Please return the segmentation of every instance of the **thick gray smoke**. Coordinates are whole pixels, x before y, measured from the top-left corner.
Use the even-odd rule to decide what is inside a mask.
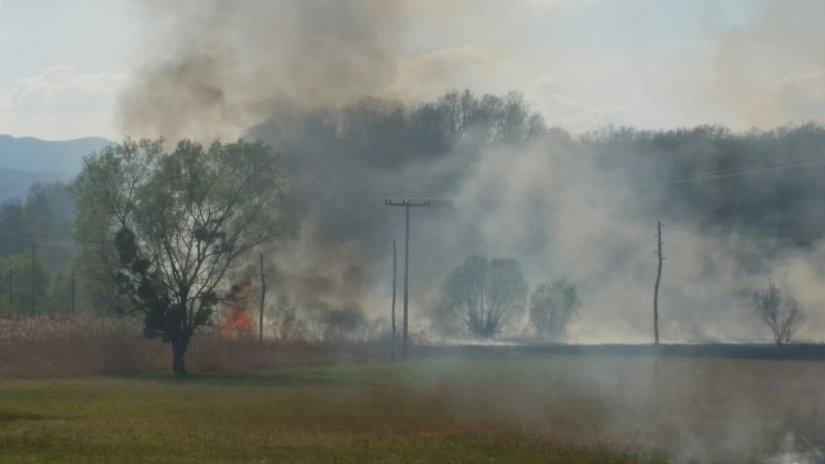
[[[476,98],[467,93],[447,95],[441,101],[412,108],[378,99],[365,99],[341,109],[324,109],[294,114],[279,113],[251,131],[251,135],[269,142],[285,155],[291,210],[300,217],[303,229],[301,243],[276,253],[276,273],[280,283],[288,289],[300,289],[299,305],[312,309],[332,309],[343,305],[375,315],[387,308],[387,294],[390,289],[391,240],[397,239],[399,247],[399,260],[403,259],[403,209],[384,206],[385,197],[435,197],[431,207],[412,211],[413,270],[419,315],[429,307],[430,291],[438,285],[440,278],[463,258],[462,253],[487,252],[473,226],[464,220],[471,212],[460,211],[454,197],[473,173],[485,147],[509,145],[525,147],[531,137],[539,135],[544,129],[539,117],[526,112],[518,96]]]
[[[379,98],[398,80],[397,56],[406,44],[405,16],[415,10],[403,1],[254,1],[235,3],[212,0],[169,3],[142,0],[141,5],[155,19],[158,55],[151,58],[122,102],[122,121],[127,134],[207,138],[243,135],[264,139],[285,156],[291,208],[303,224],[301,241],[271,251],[274,291],[289,295],[300,310],[309,312],[356,311],[374,317],[388,312],[392,239],[403,243],[403,209],[384,207],[384,197],[434,197],[432,207],[413,210],[412,247],[413,328],[428,329],[429,310],[442,278],[468,254],[518,258],[531,285],[565,276],[579,286],[584,306],[569,335],[575,341],[648,341],[655,272],[655,223],[666,222],[664,280],[661,297],[662,333],[664,341],[765,339],[767,335],[747,305],[749,294],[772,278],[811,310],[802,337],[815,340],[825,324],[813,311],[825,298],[819,289],[825,273],[820,242],[825,225],[816,217],[822,206],[816,179],[818,166],[803,164],[822,155],[823,129],[813,126],[769,133],[731,134],[717,128],[651,133],[621,130],[574,138],[561,130],[549,130],[517,95],[499,97],[454,93],[429,103],[403,104]],[[747,166],[776,166],[757,173]]]
[[[237,137],[247,128],[275,111],[344,103],[384,88],[394,76],[392,53],[399,48],[401,3],[376,0],[325,1],[253,0],[238,2],[219,0],[186,0],[174,2],[137,0],[139,7],[150,18],[150,34],[154,39],[147,49],[152,53],[134,85],[122,98],[120,120],[125,133],[175,138],[190,137],[210,139],[218,136]]]
[[[803,337],[815,340],[822,324],[814,310],[821,300],[818,283],[825,275],[817,257],[825,224],[815,212],[824,207],[818,181],[825,131],[817,126],[736,135],[715,126],[669,132],[603,131],[576,140],[560,130],[547,130],[516,96],[476,98],[465,92],[413,107],[371,98],[342,108],[275,116],[251,131],[285,153],[294,210],[303,220],[306,233],[299,251],[289,250],[277,260],[284,283],[308,278],[325,284],[326,293],[311,285],[313,298],[329,298],[309,306],[333,306],[347,302],[374,315],[387,309],[392,239],[403,240],[403,210],[383,206],[385,196],[435,197],[432,207],[413,210],[413,283],[417,321],[425,321],[441,279],[467,255],[512,256],[520,260],[531,285],[565,276],[579,285],[585,306],[569,335],[576,341],[647,341],[650,337],[651,290],[655,279],[655,224],[665,221],[665,268],[662,295],[662,337],[669,341],[760,341],[767,335],[749,306],[750,294],[773,278],[811,310]]]

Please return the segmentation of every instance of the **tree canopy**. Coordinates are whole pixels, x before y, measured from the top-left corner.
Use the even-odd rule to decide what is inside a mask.
[[[226,144],[216,142],[207,147],[189,140],[180,141],[172,151],[166,151],[162,140],[126,140],[89,156],[73,187],[78,209],[76,228],[84,271],[118,291],[111,303],[119,313],[142,313],[146,337],[158,337],[172,345],[174,372],[185,374],[184,355],[196,330],[211,321],[213,310],[228,287],[225,277],[232,266],[247,252],[261,243],[294,236],[297,230],[284,208],[284,180],[277,155],[266,144],[241,141]]]
[[[70,277],[75,250],[71,228],[74,215],[74,203],[64,184],[33,184],[24,198],[7,200],[0,205],[0,291],[4,295],[0,300],[0,315],[30,315],[68,312],[71,308],[72,283]]]

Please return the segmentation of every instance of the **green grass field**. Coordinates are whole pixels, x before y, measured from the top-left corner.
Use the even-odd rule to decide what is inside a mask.
[[[409,362],[290,367],[234,373],[217,373],[180,379],[164,376],[129,378],[104,377],[0,381],[0,462],[55,463],[63,462],[108,463],[153,462],[161,463],[400,462],[593,463],[690,461],[714,456],[727,462],[753,462],[779,448],[790,432],[816,439],[818,418],[811,412],[821,390],[822,369],[818,363],[669,359],[655,363],[651,357],[540,357],[413,360]]]

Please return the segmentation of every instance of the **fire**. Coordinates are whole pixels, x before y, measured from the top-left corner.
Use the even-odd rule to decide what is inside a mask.
[[[230,296],[224,303],[224,315],[219,325],[221,335],[230,338],[235,338],[252,333],[252,322],[247,313],[248,298],[247,292],[250,286],[249,282],[242,282],[239,284],[233,285]]]

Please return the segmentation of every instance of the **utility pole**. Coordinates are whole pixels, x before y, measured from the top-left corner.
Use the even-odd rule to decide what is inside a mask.
[[[266,283],[264,273],[263,253],[259,254],[260,266],[261,292],[260,304],[259,321],[259,341],[262,342],[263,340],[263,329],[264,309],[266,290]]]
[[[9,306],[11,309],[12,303],[13,280],[13,271],[14,270],[10,269],[8,271],[8,275],[9,287],[8,292]]]
[[[396,356],[396,316],[395,312],[397,271],[397,253],[396,240],[393,239],[393,269],[392,292],[391,317],[391,326],[392,330],[391,341],[391,359],[395,362]]]
[[[402,357],[406,358],[408,355],[408,307],[409,285],[409,237],[410,207],[427,207],[431,204],[429,199],[395,199],[389,198],[385,200],[385,206],[400,206],[405,208],[406,221],[405,224],[405,258],[404,281],[403,321],[402,332]]]
[[[655,344],[658,348],[659,344],[658,311],[658,298],[663,262],[665,258],[662,253],[662,224],[659,220],[657,227],[657,248],[656,253],[658,260],[658,268],[654,291],[654,303],[653,307],[654,311],[654,332]]]

